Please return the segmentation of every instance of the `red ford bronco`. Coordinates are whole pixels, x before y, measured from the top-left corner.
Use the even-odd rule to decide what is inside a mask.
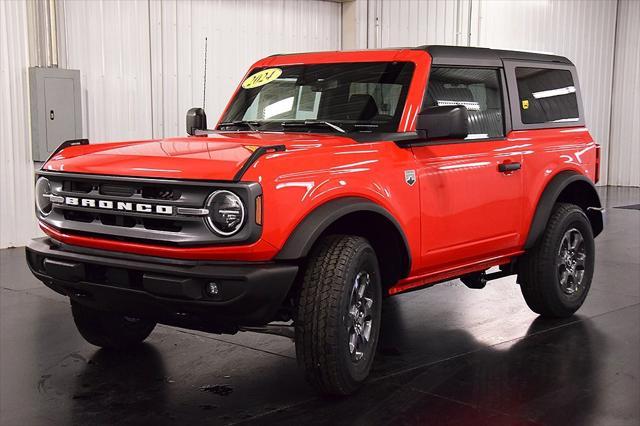
[[[575,67],[568,59],[558,56],[478,48],[431,46],[407,49],[274,55],[254,64],[237,89],[214,130],[208,130],[203,109],[193,108],[187,113],[187,137],[99,144],[78,140],[64,142],[36,174],[36,214],[46,238],[33,240],[25,251],[30,269],[50,288],[70,298],[74,321],[85,340],[102,347],[121,348],[143,342],[157,322],[215,333],[255,331],[293,336],[299,361],[309,381],[325,394],[348,394],[356,390],[369,374],[379,337],[382,298],[458,278],[470,288],[483,288],[488,280],[515,274],[527,305],[539,315],[555,317],[571,316],[584,302],[594,273],[594,238],[603,230],[602,207],[593,183],[598,181],[600,149],[587,131]]]

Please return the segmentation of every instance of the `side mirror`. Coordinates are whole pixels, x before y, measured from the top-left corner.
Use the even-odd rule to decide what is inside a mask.
[[[452,106],[437,106],[425,108],[418,114],[416,124],[416,129],[420,137],[428,140],[441,139],[465,139],[468,135],[468,115],[467,108],[463,106],[456,105]]]
[[[197,130],[207,130],[207,121],[205,112],[203,108],[192,108],[188,110],[186,117],[186,130],[189,135],[195,135]]]

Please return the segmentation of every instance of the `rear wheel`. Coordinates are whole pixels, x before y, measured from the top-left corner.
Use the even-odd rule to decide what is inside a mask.
[[[321,241],[311,254],[305,272],[297,306],[295,322],[296,334],[296,351],[299,364],[304,368],[307,380],[324,394],[347,395],[357,390],[369,374],[378,342],[381,314],[381,286],[379,269],[375,252],[366,239],[361,237],[336,235],[328,237]]]
[[[555,206],[546,228],[537,245],[522,258],[519,274],[522,293],[529,307],[538,314],[549,317],[567,317],[572,315],[583,303],[588,293],[591,283],[594,269],[595,253],[594,237],[590,223],[584,212],[576,205],[560,203]]]
[[[85,340],[94,345],[105,348],[124,348],[139,344],[147,338],[155,327],[156,323],[152,321],[136,318],[129,317],[109,312],[93,309],[72,301],[71,305],[74,321],[78,330]]]

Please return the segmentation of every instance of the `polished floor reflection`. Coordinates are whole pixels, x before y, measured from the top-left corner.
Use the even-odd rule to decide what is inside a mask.
[[[607,207],[605,231],[597,240],[597,267],[589,299],[575,317],[561,321],[542,320],[528,310],[512,277],[492,282],[484,290],[471,290],[454,281],[385,301],[381,347],[371,379],[357,395],[343,400],[319,398],[304,382],[295,362],[293,342],[285,338],[247,333],[230,336],[219,336],[160,326],[141,348],[119,355],[98,349],[83,341],[74,328],[67,301],[42,286],[26,269],[22,249],[0,250],[0,425],[81,424],[232,424],[236,423],[309,425],[376,424],[516,425],[520,424],[603,425],[640,425],[640,210],[614,208],[640,203],[640,189],[602,188]]]

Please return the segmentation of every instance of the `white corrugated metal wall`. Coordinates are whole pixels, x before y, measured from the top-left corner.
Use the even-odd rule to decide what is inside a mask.
[[[551,52],[568,57],[576,64],[582,89],[587,123],[593,136],[603,147],[603,164],[608,164],[613,62],[616,21],[616,2],[608,0],[576,1],[549,0],[515,1],[510,2],[498,0],[462,0],[458,1],[436,0],[369,0],[369,47],[411,46],[429,44],[465,45],[499,48]],[[602,184],[607,184],[607,166],[602,168]]]
[[[207,85],[206,112],[211,125],[216,122],[237,84],[250,65],[258,59],[276,53],[296,52],[310,50],[340,50],[341,4],[324,1],[256,0],[228,1],[165,0],[150,3],[151,23],[151,70],[153,78],[153,132],[156,137],[185,133],[184,117],[187,110],[194,106],[202,106],[203,82],[204,39],[208,39]]]
[[[57,0],[60,17],[59,39],[62,52],[59,59],[61,68],[79,69],[81,73],[83,124],[83,133],[93,141],[145,138],[152,137],[151,116],[151,96],[149,26],[149,5],[147,0],[90,1],[74,0]]]
[[[611,137],[609,163],[609,184],[625,186],[640,186],[640,120],[640,115],[638,111],[638,100],[640,96],[640,1],[634,0],[621,0],[619,4],[613,84],[613,102],[611,126]]]
[[[83,111],[85,115],[85,134],[93,141],[185,135],[184,120],[186,112],[191,106],[202,106],[204,39],[208,37],[207,110],[209,121],[215,122],[244,72],[253,61],[273,53],[312,50],[338,50],[340,46],[340,4],[322,1],[258,0],[245,1],[237,0],[200,1],[196,0],[130,0],[106,1],[58,0],[62,13],[61,43],[65,50],[60,59],[62,66],[81,70],[83,89]]]
[[[427,1],[405,0],[369,0],[369,20],[370,24],[368,38],[370,48],[391,47],[416,46],[427,44],[467,45],[466,32],[468,20],[467,8],[468,0],[453,1],[449,0],[431,0]]]
[[[0,1],[0,94],[0,169],[0,191],[2,195],[0,203],[0,247],[20,245],[37,233],[35,221],[30,219],[34,211],[33,202],[33,164],[31,160],[30,131],[28,96],[28,72],[29,56],[27,32],[27,7],[25,2],[8,2]]]

